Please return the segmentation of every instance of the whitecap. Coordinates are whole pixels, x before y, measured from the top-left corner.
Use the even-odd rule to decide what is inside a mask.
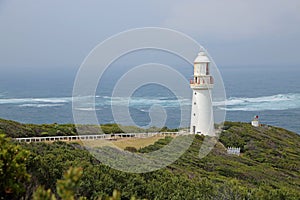
[[[22,104],[17,106],[22,107],[34,107],[38,108],[47,107],[59,107],[65,105],[63,104]]]
[[[84,111],[94,111],[97,110],[95,111],[100,110],[102,109],[97,109],[90,107],[85,107],[87,108],[81,107],[83,108],[75,108],[75,110]]]
[[[0,104],[24,104],[41,103],[67,103],[72,101],[72,97],[61,97],[59,98],[1,98],[0,100]]]
[[[226,100],[225,105],[226,103],[226,108],[222,107],[219,109],[224,109],[228,111],[255,111],[276,110],[280,110],[295,109],[300,108],[300,94],[298,93],[291,93],[287,94],[280,94],[268,96],[255,97],[251,98],[247,97],[232,97]],[[217,106],[224,104],[224,102],[217,102],[213,104]]]

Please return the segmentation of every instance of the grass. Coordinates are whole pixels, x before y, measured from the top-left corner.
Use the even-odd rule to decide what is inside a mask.
[[[99,140],[88,140],[76,141],[78,143],[85,146],[92,147],[101,147],[106,146],[117,147],[121,149],[125,149],[127,147],[133,147],[137,149],[139,149],[153,144],[160,139],[162,139],[165,137],[163,136],[151,136],[153,137],[141,138],[123,138],[115,140],[109,140],[111,141],[101,139]],[[75,141],[70,141],[70,142],[74,142]]]
[[[140,138],[126,138],[115,141],[113,141],[113,144],[117,146],[122,149],[125,149],[127,147],[135,147],[137,149],[145,147],[155,143],[158,140],[164,138],[164,136],[152,136],[154,137]]]
[[[110,194],[112,188],[123,189],[124,194],[133,194],[154,199],[152,195],[165,194],[156,198],[159,199],[204,199],[202,198],[193,198],[195,192],[212,195],[214,199],[299,199],[300,183],[300,135],[281,128],[269,126],[263,127],[252,127],[250,123],[232,122],[226,122],[223,128],[218,141],[210,153],[203,158],[199,159],[199,150],[207,136],[196,135],[192,143],[180,158],[170,165],[158,171],[142,174],[125,173],[108,168],[95,159],[81,145],[66,144],[60,141],[49,144],[43,143],[21,143],[36,155],[30,163],[32,172],[42,174],[37,176],[44,181],[47,174],[48,178],[44,184],[50,182],[54,183],[62,175],[62,170],[69,166],[76,166],[85,167],[86,178],[84,183],[87,187],[81,191],[105,191]],[[102,148],[109,153],[120,153],[121,158],[107,157],[106,161],[113,163],[116,159],[124,166],[132,166],[132,160],[127,159],[128,152],[134,152],[138,154],[146,154],[162,148],[172,141],[172,137],[150,137],[148,138],[125,138],[117,140],[102,140],[78,141],[82,145],[93,147],[111,146],[115,145],[121,149],[126,149],[127,152],[122,152],[112,148]],[[7,131],[16,131],[21,134],[26,131],[31,132],[18,124],[9,121],[1,123],[0,119],[0,127]],[[227,155],[226,147],[241,147],[241,156]],[[165,157],[167,158],[177,151],[169,151]],[[148,167],[144,165],[135,165],[136,169]],[[67,128],[57,125],[56,130],[62,129]],[[150,164],[156,165],[154,159]],[[192,137],[190,135],[177,137]],[[43,129],[49,128],[44,124]],[[17,135],[13,132],[9,135]],[[141,194],[135,194],[138,190]],[[13,125],[20,126],[18,129]],[[173,197],[172,193],[178,195]],[[243,193],[243,198],[239,195]],[[252,194],[252,198],[247,197]]]

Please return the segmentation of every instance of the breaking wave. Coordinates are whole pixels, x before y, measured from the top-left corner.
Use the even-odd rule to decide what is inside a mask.
[[[32,104],[49,103],[67,103],[72,101],[72,97],[62,97],[58,98],[0,98],[0,104]]]
[[[214,106],[218,107],[221,109],[229,111],[254,111],[275,110],[279,110],[296,109],[300,108],[300,93],[291,93],[287,94],[279,94],[270,96],[252,97],[254,98],[242,97],[232,97],[228,98],[225,102],[214,102]],[[96,110],[102,109],[100,107],[106,107],[111,105],[111,104],[119,106],[127,106],[131,107],[136,108],[142,111],[147,112],[149,107],[153,105],[160,105],[164,107],[177,107],[182,106],[189,107],[191,104],[191,99],[183,98],[185,99],[177,99],[174,97],[130,97],[132,98],[122,97],[95,96]],[[5,98],[0,95],[0,105],[8,104],[17,106],[22,107],[33,107],[37,108],[48,107],[57,107],[72,103],[72,100],[79,101],[81,106],[75,109],[84,111],[93,110],[92,105],[88,105],[87,98],[95,98],[90,96],[73,98],[71,97],[43,98]],[[223,107],[225,103],[226,107]]]
[[[93,111],[97,110],[97,111],[102,109],[95,109],[91,107],[81,107],[79,108],[75,108],[76,110],[83,111]]]
[[[38,108],[49,107],[57,107],[64,106],[64,104],[22,104],[18,106],[21,107],[34,107]]]
[[[250,98],[242,98],[232,97],[226,100],[225,105],[226,103],[226,108],[224,108],[228,111],[256,111],[277,110],[281,110],[296,109],[300,108],[300,93],[290,93],[288,94],[279,94],[270,96],[266,96]],[[218,103],[214,104],[218,106]]]

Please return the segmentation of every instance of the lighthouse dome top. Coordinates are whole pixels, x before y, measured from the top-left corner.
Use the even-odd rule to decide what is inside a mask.
[[[194,61],[194,63],[200,63],[207,62],[205,63],[209,62],[210,62],[210,61],[205,52],[201,51],[198,53],[198,55]]]

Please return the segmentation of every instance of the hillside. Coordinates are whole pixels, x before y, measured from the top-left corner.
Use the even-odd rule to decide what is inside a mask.
[[[133,195],[140,198],[155,199],[278,199],[299,199],[300,193],[300,136],[295,133],[276,127],[253,127],[249,124],[237,122],[226,122],[224,129],[214,149],[204,159],[198,159],[199,149],[203,141],[204,136],[196,136],[190,148],[174,163],[167,167],[157,171],[148,173],[136,174],[121,172],[110,168],[102,164],[90,155],[83,147],[76,143],[55,142],[51,144],[41,143],[22,144],[23,148],[28,150],[32,153],[26,162],[27,170],[31,177],[30,181],[24,185],[27,191],[21,195],[30,198],[37,185],[43,185],[55,192],[55,183],[70,166],[77,166],[83,168],[83,175],[76,194],[85,196],[91,199],[100,195],[105,196],[110,195],[114,189],[120,190],[123,199],[129,199]],[[169,143],[173,138],[167,137],[137,151],[137,153],[146,153],[160,148]],[[227,146],[241,147],[242,152],[240,156],[226,154]]]
[[[244,186],[255,187],[263,185],[268,185],[273,188],[280,188],[285,187],[295,189],[295,191],[300,191],[300,135],[280,128],[272,127],[260,127],[256,128],[247,123],[231,122],[227,122],[217,144],[210,154],[201,160],[197,159],[199,146],[201,145],[201,137],[198,137],[187,152],[174,164],[170,167],[180,171],[184,169],[183,171],[190,176],[200,175],[216,181],[227,180],[234,178],[240,181]],[[233,147],[241,147],[242,154],[239,156],[227,154],[225,147]]]
[[[10,120],[0,119],[0,133],[4,133],[8,136],[13,138],[20,137],[32,137],[37,136],[39,137],[44,136],[65,135],[75,135],[77,132],[74,124],[42,124],[41,125],[35,124],[24,124],[14,121]]]
[[[0,119],[0,133],[4,133],[8,136],[13,138],[22,137],[32,137],[55,136],[66,136],[77,135],[77,130],[76,128],[80,128],[80,134],[93,134],[101,132],[107,134],[128,132],[132,133],[147,132],[153,132],[166,131],[171,132],[178,131],[178,129],[170,129],[166,127],[160,128],[152,127],[145,129],[133,126],[124,126],[116,124],[101,124],[101,131],[98,125],[78,125],[77,127],[73,124],[56,124],[58,123],[50,124],[25,124],[10,120]]]

